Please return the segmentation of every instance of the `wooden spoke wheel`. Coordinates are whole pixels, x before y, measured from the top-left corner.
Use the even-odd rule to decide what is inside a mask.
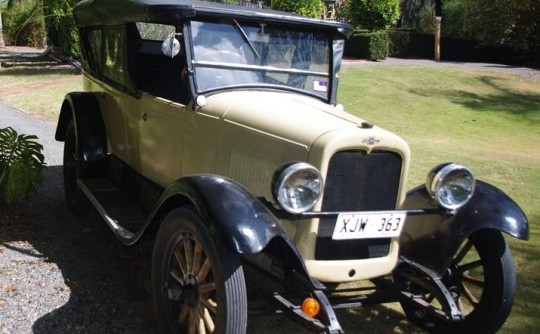
[[[443,279],[443,283],[450,292],[458,307],[463,314],[463,320],[455,321],[446,320],[435,316],[432,310],[447,312],[447,308],[441,294],[433,284],[431,289],[398,279],[398,283],[414,294],[421,295],[423,299],[433,310],[403,301],[402,306],[409,320],[415,324],[433,333],[494,333],[503,325],[511,310],[515,293],[516,283],[515,269],[510,251],[501,233],[494,230],[481,230],[472,234],[463,244],[457,252]]]
[[[192,211],[185,209],[178,209],[171,212],[163,221],[155,243],[152,268],[152,283],[155,303],[160,329],[165,333],[205,334],[212,333],[245,333],[247,321],[247,299],[243,272],[238,255],[211,237],[202,220]]]

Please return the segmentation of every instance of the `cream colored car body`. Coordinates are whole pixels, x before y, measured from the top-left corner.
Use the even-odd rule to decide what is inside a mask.
[[[242,184],[258,197],[272,199],[271,188],[272,175],[278,166],[291,161],[306,161],[319,169],[322,175],[326,175],[326,169],[333,154],[345,150],[381,150],[394,152],[400,155],[403,162],[397,208],[403,199],[410,155],[408,146],[401,138],[376,126],[370,127],[363,126],[366,122],[345,112],[341,106],[333,106],[311,97],[285,92],[249,90],[239,90],[210,95],[204,105],[196,110],[190,107],[145,93],[138,99],[127,94],[116,92],[106,84],[86,76],[85,90],[103,93],[100,102],[107,127],[109,151],[123,160],[145,177],[163,187],[184,176],[201,173],[210,173],[228,177]],[[323,261],[315,259],[314,253],[319,219],[312,219],[307,221],[295,221],[281,220],[283,226],[294,241],[305,262],[310,275],[323,282],[343,282],[361,280],[388,274],[394,269],[398,255],[398,239],[393,237],[388,256],[357,260]],[[313,209],[320,210],[320,204]]]

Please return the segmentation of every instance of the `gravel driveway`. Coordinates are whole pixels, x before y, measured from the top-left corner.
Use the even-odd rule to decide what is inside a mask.
[[[62,184],[62,144],[54,141],[54,128],[6,106],[0,105],[0,128],[10,126],[20,133],[36,134],[43,145],[48,167],[45,172],[45,180],[39,190],[39,194],[30,201],[23,202],[11,209],[0,211],[0,333],[151,333],[152,315],[146,285],[147,264],[137,250],[121,248],[96,213],[92,213],[85,217],[76,217],[69,213],[65,205]]]

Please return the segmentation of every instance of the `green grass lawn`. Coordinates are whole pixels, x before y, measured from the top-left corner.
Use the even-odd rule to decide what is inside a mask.
[[[448,161],[460,162],[472,168],[478,178],[493,184],[505,191],[523,208],[530,220],[531,238],[528,242],[508,238],[512,249],[518,274],[518,291],[513,312],[501,332],[506,333],[533,333],[538,325],[537,316],[540,312],[540,265],[540,245],[538,224],[540,220],[539,190],[540,186],[540,83],[500,73],[458,68],[438,68],[395,66],[344,67],[341,76],[341,84],[338,98],[348,111],[402,136],[411,145],[412,157],[409,185],[424,183],[426,174],[434,165]],[[62,80],[70,73],[35,73],[0,69],[0,90],[9,89],[20,93],[6,96],[0,95],[1,100],[17,108],[45,114],[55,120],[63,96],[69,91],[82,89],[78,78]],[[381,333],[404,333],[419,332],[405,321],[397,306],[393,305],[366,309],[337,311],[346,332]],[[283,318],[250,318],[249,331],[260,333],[309,333]],[[48,86],[48,80],[56,83]]]
[[[76,70],[68,66],[51,65],[46,63],[43,65],[39,63],[23,63],[16,66],[0,68],[0,102],[6,103],[30,114],[39,115],[41,119],[47,120],[51,123],[57,120],[58,114],[65,94],[70,91],[80,91],[82,87],[81,75],[76,75]]]
[[[402,66],[398,67],[376,66],[378,67],[347,68],[342,72],[339,99],[348,111],[400,135],[410,144],[412,155],[409,185],[422,184],[429,169],[440,162],[453,161],[468,165],[475,173],[477,178],[493,184],[509,194],[525,211],[529,219],[531,236],[528,242],[508,238],[511,244],[518,275],[518,292],[512,313],[502,332],[533,333],[540,323],[536,317],[540,312],[540,245],[538,224],[540,220],[539,192],[540,188],[540,82],[494,72],[454,68],[448,69]]]

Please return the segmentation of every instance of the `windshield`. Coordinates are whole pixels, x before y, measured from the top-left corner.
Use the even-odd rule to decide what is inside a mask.
[[[227,87],[262,87],[277,88],[300,91],[316,96],[325,100],[329,99],[331,79],[331,55],[332,37],[330,33],[325,33],[291,29],[268,24],[244,23],[233,20],[226,23],[191,21],[191,30],[193,53],[193,64],[197,93],[202,93]]]

